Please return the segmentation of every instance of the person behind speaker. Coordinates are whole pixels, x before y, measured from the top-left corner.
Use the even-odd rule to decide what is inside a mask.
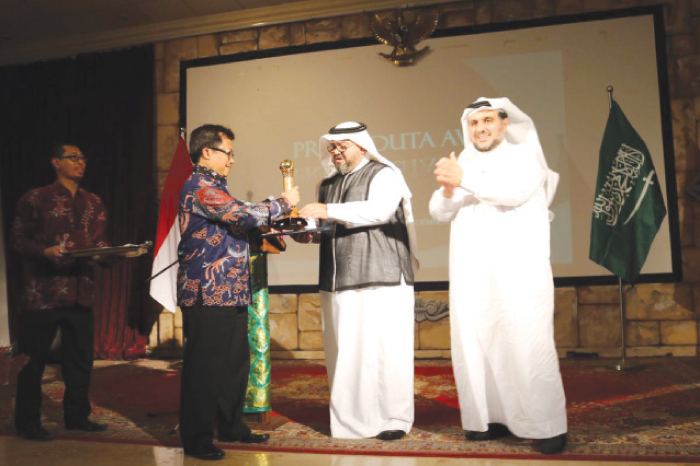
[[[93,272],[95,261],[90,258],[69,258],[64,253],[77,250],[107,247],[108,243],[105,237],[107,214],[100,197],[80,187],[87,165],[87,159],[78,146],[72,143],[59,143],[50,151],[49,160],[55,171],[56,179],[53,184],[28,191],[19,201],[11,232],[11,243],[22,259],[23,298],[19,318],[18,352],[29,356],[29,363],[18,373],[14,422],[18,434],[25,439],[37,441],[49,441],[54,436],[41,425],[42,378],[57,331],[61,329],[60,363],[65,387],[63,399],[65,429],[97,432],[107,430],[107,425],[90,420],[91,409],[89,393],[94,356],[94,295]]]

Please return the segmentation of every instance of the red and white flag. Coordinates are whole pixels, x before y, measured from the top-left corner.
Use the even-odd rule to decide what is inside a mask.
[[[157,277],[151,280],[150,289],[150,295],[168,311],[175,313],[177,308],[176,282],[177,276],[177,265],[172,265],[177,259],[177,250],[180,239],[178,216],[180,190],[192,172],[192,165],[185,139],[181,137],[171,164],[162,193],[152,270],[152,276],[161,273]],[[160,272],[167,268],[164,272]]]

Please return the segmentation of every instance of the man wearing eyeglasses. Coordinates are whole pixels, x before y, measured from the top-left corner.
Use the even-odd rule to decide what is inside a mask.
[[[248,379],[250,358],[247,327],[251,290],[249,263],[249,232],[260,227],[269,227],[273,221],[289,213],[299,201],[298,187],[285,191],[281,198],[256,204],[243,203],[229,194],[226,177],[234,163],[233,141],[235,136],[230,129],[219,125],[204,125],[194,130],[190,137],[190,156],[194,164],[193,173],[181,188],[179,209],[181,238],[178,250],[178,304],[182,309],[184,335],[186,339],[182,373],[180,416],[180,432],[185,454],[204,460],[221,460],[226,454],[213,444],[215,426],[220,442],[260,443],[268,440],[269,434],[254,434],[242,420]]]
[[[79,186],[85,172],[86,158],[75,144],[57,144],[50,153],[50,161],[55,170],[57,180],[51,185],[30,190],[20,199],[12,229],[12,244],[21,256],[23,264],[23,295],[22,310],[19,317],[19,352],[29,355],[29,362],[18,375],[15,411],[15,426],[20,436],[28,440],[49,441],[53,436],[41,426],[41,380],[57,330],[61,329],[61,365],[65,388],[63,401],[65,426],[67,430],[104,431],[108,426],[91,421],[88,417],[91,412],[89,393],[94,354],[94,320],[92,309],[94,304],[93,273],[94,261],[63,257],[66,251],[106,247],[105,233],[107,220],[106,211],[100,198]]]
[[[319,146],[329,152],[321,160],[328,176],[320,184],[317,203],[308,204],[299,211],[300,217],[321,219],[321,224],[331,224],[333,229],[315,235],[299,235],[296,241],[320,243],[319,283],[323,322],[324,344],[330,391],[331,436],[338,438],[357,439],[375,437],[382,440],[398,440],[410,432],[414,419],[414,296],[413,291],[414,275],[418,268],[414,238],[410,191],[400,170],[378,152],[364,123],[346,122],[334,127],[320,139]]]

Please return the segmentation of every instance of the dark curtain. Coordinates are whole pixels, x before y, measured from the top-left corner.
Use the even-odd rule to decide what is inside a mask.
[[[46,185],[55,181],[55,173],[46,155],[54,143],[68,141],[77,144],[88,158],[86,173],[81,186],[101,197],[107,209],[109,224],[108,238],[112,245],[135,244],[154,239],[157,217],[156,206],[156,172],[153,154],[154,92],[154,59],[152,45],[120,51],[80,55],[72,58],[0,68],[0,184],[6,245],[8,296],[12,338],[16,338],[16,319],[20,304],[20,262],[9,243],[9,231],[19,197],[30,188]],[[146,280],[150,274],[152,255],[120,260],[110,267],[96,272],[95,347],[97,357],[105,359],[131,359],[144,353],[148,334],[157,314],[153,301],[149,298]]]

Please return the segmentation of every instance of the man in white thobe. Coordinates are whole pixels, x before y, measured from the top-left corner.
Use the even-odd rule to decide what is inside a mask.
[[[438,161],[434,172],[440,187],[432,196],[429,206],[431,216],[438,221],[451,221],[450,258],[450,310],[452,360],[459,398],[462,422],[468,441],[490,440],[513,434],[521,438],[540,439],[539,450],[547,454],[560,453],[565,448],[567,427],[565,399],[553,334],[553,280],[550,259],[550,215],[549,209],[559,176],[548,168],[533,121],[506,98],[481,98],[465,110],[462,120],[465,141],[470,140],[458,158],[453,154]]]
[[[319,285],[322,310],[324,345],[330,392],[331,436],[338,438],[355,439],[375,437],[384,440],[398,440],[411,430],[414,418],[414,302],[413,285],[418,263],[414,255],[416,249],[409,189],[400,170],[378,152],[364,124],[355,122],[347,122],[336,126],[320,138],[319,149],[330,154],[321,157],[327,176],[318,186],[318,202],[306,205],[298,212],[302,218],[321,219],[320,225],[331,225],[332,229],[311,235],[295,235],[296,241],[321,243]]]

